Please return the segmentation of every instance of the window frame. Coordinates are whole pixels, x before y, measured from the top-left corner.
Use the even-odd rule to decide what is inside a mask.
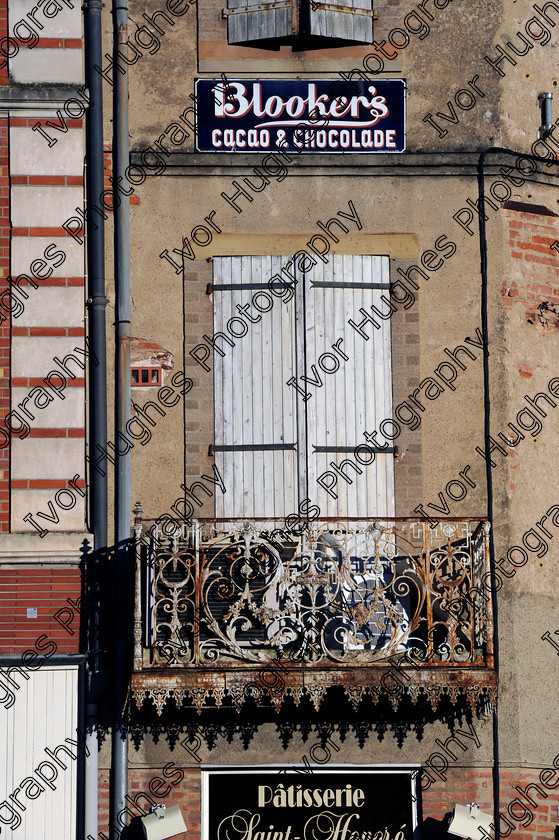
[[[130,380],[132,388],[147,388],[160,387],[162,383],[162,370],[161,366],[145,365],[131,365],[130,372]],[[152,372],[148,382],[142,382],[142,374]],[[138,382],[134,381],[134,373],[138,372]],[[156,381],[153,380],[153,373],[156,373]]]

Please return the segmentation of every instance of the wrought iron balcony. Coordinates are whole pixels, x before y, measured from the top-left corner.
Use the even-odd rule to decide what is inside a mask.
[[[382,690],[382,676],[395,667],[413,669],[411,696],[420,686],[456,694],[458,690],[491,695],[495,687],[493,668],[489,557],[489,524],[478,519],[444,520],[434,529],[422,520],[316,520],[290,531],[284,523],[267,520],[198,520],[191,523],[165,522],[166,535],[152,526],[150,536],[140,534],[150,520],[136,520],[137,553],[135,659],[132,688],[139,702],[149,694],[157,705],[173,694],[181,703],[188,692],[197,705],[210,702],[220,705],[227,694],[237,703],[249,694],[257,699],[268,698],[278,707],[288,692],[297,700],[304,691],[321,695],[330,686],[343,684],[352,696]],[[284,692],[268,691],[262,672],[281,674]]]

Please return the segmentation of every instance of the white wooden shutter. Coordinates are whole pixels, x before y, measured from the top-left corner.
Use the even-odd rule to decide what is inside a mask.
[[[286,384],[295,371],[295,349],[294,298],[288,303],[273,296],[274,306],[269,312],[262,313],[260,322],[250,324],[246,335],[234,339],[227,330],[228,319],[239,316],[236,305],[251,304],[250,311],[252,318],[259,314],[250,301],[260,289],[271,298],[267,281],[289,261],[289,256],[254,256],[250,257],[216,257],[213,261],[214,334],[223,331],[235,344],[234,348],[220,341],[225,357],[214,351],[215,458],[227,491],[217,496],[216,517],[282,517],[297,510],[297,463],[296,400],[294,390]],[[242,331],[238,323],[232,326],[234,332]],[[260,307],[267,306],[263,297]]]
[[[392,453],[378,453],[371,465],[359,465],[361,475],[350,467],[344,470],[353,483],[348,483],[340,475],[334,491],[339,495],[335,500],[316,481],[325,470],[332,470],[331,461],[338,465],[346,458],[355,463],[354,448],[365,443],[364,432],[373,433],[384,419],[392,417],[392,394],[390,320],[376,319],[380,330],[368,323],[365,331],[371,336],[367,342],[349,323],[350,319],[358,323],[363,320],[360,307],[372,315],[372,303],[383,313],[389,309],[380,296],[389,297],[389,258],[379,256],[333,255],[327,264],[319,263],[306,277],[306,376],[315,379],[317,373],[322,381],[322,387],[308,387],[313,396],[306,401],[308,446],[308,496],[319,505],[323,516],[352,516],[365,517],[394,515],[394,458]],[[323,363],[330,370],[337,356],[340,366],[336,372],[326,373],[320,369],[319,360],[323,353],[330,354]],[[338,346],[349,359],[344,361],[331,347],[340,338],[344,339]],[[378,442],[385,442],[380,433]]]
[[[22,813],[15,805],[13,810],[21,816],[21,824],[13,830],[2,823],[2,840],[76,840],[76,786],[78,761],[83,754],[76,746],[66,742],[65,737],[76,741],[78,682],[78,666],[52,667],[46,665],[35,671],[25,669],[28,680],[14,669],[12,677],[20,687],[14,690],[15,702],[11,707],[0,709],[0,742],[3,754],[0,763],[0,801],[13,804],[10,796],[26,777],[42,782],[34,773],[41,763],[47,761],[57,769],[59,775],[51,782],[55,787],[54,791],[43,782],[44,792],[25,784],[25,789],[38,796],[34,799],[27,798],[24,791],[16,794],[27,810]],[[60,745],[65,745],[76,757],[75,761],[65,752],[56,753],[66,769],[61,768],[45,751],[45,747],[53,751]],[[42,771],[45,776],[55,775],[46,765]],[[4,808],[0,812],[4,818],[8,818],[9,812]]]
[[[363,433],[376,431],[383,420],[392,418],[392,394],[390,321],[377,318],[379,329],[367,323],[368,342],[349,323],[363,320],[360,308],[372,314],[371,305],[387,313],[387,304],[380,299],[389,295],[389,257],[345,255],[333,255],[327,264],[318,263],[306,276],[298,272],[293,299],[287,304],[275,296],[273,307],[241,337],[233,338],[227,329],[228,319],[240,317],[236,305],[248,304],[259,290],[267,290],[268,279],[292,262],[292,257],[214,257],[214,334],[225,333],[236,346],[217,340],[225,355],[214,352],[215,458],[227,491],[216,498],[216,516],[226,518],[258,517],[281,518],[295,511],[305,497],[319,504],[322,516],[394,516],[394,452],[377,452],[373,464],[357,464],[362,473],[346,467],[351,484],[338,475],[335,500],[316,482],[320,475],[347,458],[355,463],[354,447],[366,443]],[[320,361],[324,353],[323,366],[330,370],[338,358],[340,367],[333,373],[323,371]],[[338,347],[348,359],[344,361],[331,346],[342,339]],[[253,318],[257,312],[252,305],[249,310]]]
[[[334,38],[352,42],[367,43],[373,43],[373,13],[371,0],[338,0],[334,2],[318,0],[310,0],[310,35],[328,38]]]
[[[262,3],[258,0],[228,0],[228,12],[227,16],[229,44],[240,44],[268,39],[286,38],[293,34],[296,18],[297,0],[274,0]]]

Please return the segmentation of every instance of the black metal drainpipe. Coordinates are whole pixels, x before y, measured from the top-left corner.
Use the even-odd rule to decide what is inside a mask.
[[[85,760],[84,837],[98,838],[98,706],[101,678],[99,658],[99,612],[97,598],[99,579],[99,558],[104,555],[107,544],[107,475],[93,468],[86,472],[88,495],[88,527],[93,536],[94,550],[89,556],[87,582],[90,600],[86,602],[83,614],[88,626],[87,643],[88,652],[86,686],[86,736],[89,753]],[[88,436],[87,447],[91,465],[99,451],[97,447],[107,448],[107,390],[105,310],[108,302],[105,293],[105,240],[103,215],[90,213],[86,224],[88,341],[89,345],[89,377]],[[94,70],[94,65],[103,66],[101,16],[102,0],[86,0],[83,6],[84,19],[85,80],[89,96],[89,105],[86,117],[86,200],[89,207],[98,206],[103,189],[103,113],[102,76]]]
[[[526,154],[506,148],[490,147],[481,153],[478,160],[477,169],[479,208],[478,221],[479,231],[481,286],[481,313],[483,356],[484,390],[484,442],[486,466],[487,504],[487,517],[491,526],[489,542],[490,550],[490,566],[494,631],[494,663],[498,680],[499,670],[499,642],[494,538],[493,533],[493,487],[490,448],[490,388],[489,384],[487,291],[488,285],[485,210],[484,170],[486,157],[490,154],[497,153],[535,161],[547,164],[559,164],[559,161]],[[498,721],[498,699],[497,697],[493,717],[493,766],[492,771],[494,804],[493,817],[495,840],[500,840],[500,787]]]
[[[112,815],[111,840],[117,840],[120,834],[117,818],[126,808],[128,773],[128,730],[125,707],[132,660],[131,638],[133,623],[133,613],[129,608],[131,596],[134,592],[133,577],[129,577],[130,569],[131,529],[131,457],[128,446],[122,452],[119,441],[127,440],[127,424],[131,417],[130,349],[130,207],[127,195],[118,198],[118,185],[129,183],[126,174],[129,161],[129,72],[116,72],[121,67],[120,54],[126,54],[128,15],[127,0],[113,0],[113,53],[114,57],[113,118],[114,228],[115,326],[115,431],[116,451],[115,484],[115,545],[117,553],[117,598],[113,601],[118,612],[113,616],[116,628],[115,654],[114,719],[112,738],[112,770],[111,801]]]

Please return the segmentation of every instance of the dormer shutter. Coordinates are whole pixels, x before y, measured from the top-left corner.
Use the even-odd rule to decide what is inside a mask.
[[[310,35],[323,38],[336,39],[352,42],[373,43],[373,14],[371,0],[335,0],[335,2],[317,2],[310,0]]]
[[[324,46],[360,43],[373,43],[373,17],[372,0],[276,0],[261,3],[256,0],[228,0],[228,43],[271,48],[278,48],[283,44],[290,44],[295,49],[318,49]]]
[[[297,5],[296,0],[274,0],[262,3],[257,0],[228,0],[228,44],[242,44],[264,40],[275,41],[279,39],[291,38],[296,32]]]

